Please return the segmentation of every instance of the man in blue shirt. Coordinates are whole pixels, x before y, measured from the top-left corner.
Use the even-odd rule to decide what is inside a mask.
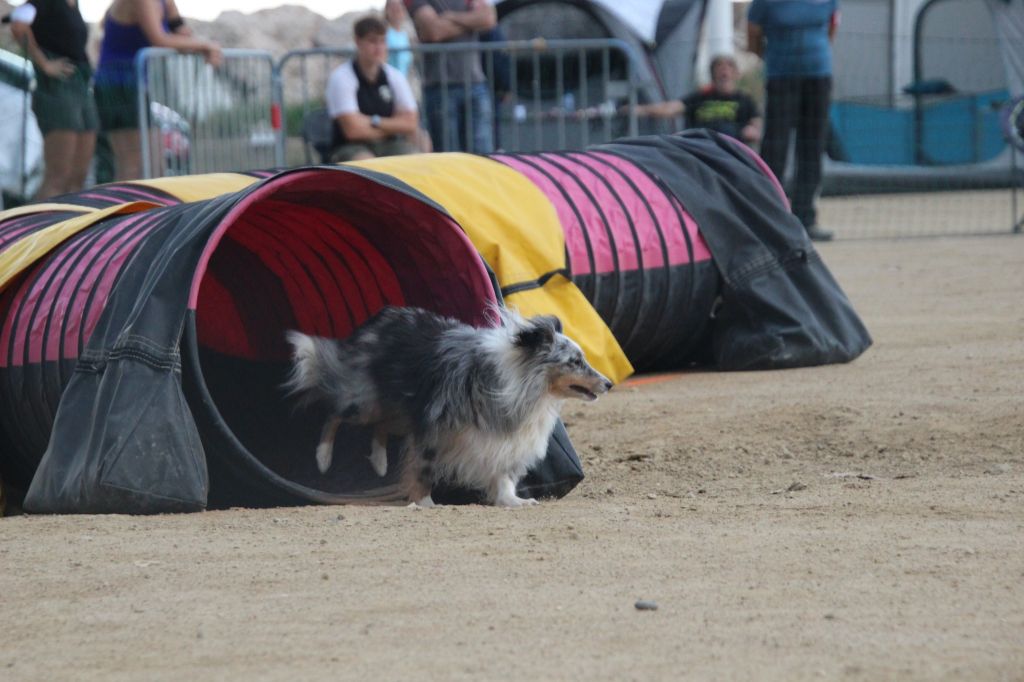
[[[766,82],[765,127],[761,150],[762,158],[781,181],[786,167],[791,129],[796,129],[795,173],[790,195],[793,213],[801,220],[812,240],[830,240],[833,233],[818,227],[815,203],[820,189],[832,83],[832,42],[838,19],[838,0],[752,0],[748,13],[748,48],[764,58]]]

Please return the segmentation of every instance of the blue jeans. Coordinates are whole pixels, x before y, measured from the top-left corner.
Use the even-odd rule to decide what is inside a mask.
[[[465,151],[480,154],[493,153],[493,106],[490,92],[486,83],[476,83],[467,88],[463,85],[449,85],[445,88],[439,85],[433,85],[423,88],[423,98],[428,127],[435,151]]]

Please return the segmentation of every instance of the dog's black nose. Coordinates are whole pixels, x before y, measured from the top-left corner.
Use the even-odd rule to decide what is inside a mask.
[[[604,390],[607,391],[611,390],[611,389],[614,385],[611,381],[606,379],[604,383]]]

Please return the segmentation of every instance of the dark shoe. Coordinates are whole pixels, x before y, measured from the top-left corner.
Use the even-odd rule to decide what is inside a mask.
[[[825,230],[816,225],[812,226],[809,226],[805,228],[810,239],[814,241],[828,241],[832,240],[834,235],[832,231]]]

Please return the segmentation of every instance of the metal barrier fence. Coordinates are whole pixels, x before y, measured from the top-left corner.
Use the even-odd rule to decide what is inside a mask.
[[[633,109],[642,83],[638,80],[634,54],[628,44],[618,40],[532,40],[463,44],[419,45],[391,52],[413,54],[411,80],[419,94],[421,123],[426,130],[433,128],[433,148],[439,151],[456,149],[473,152],[575,149],[638,132],[638,123]],[[352,49],[312,49],[289,52],[277,63],[282,85],[282,106],[287,123],[284,133],[286,138],[303,140],[301,159],[295,154],[296,144],[289,144],[284,163],[314,160],[322,136],[330,133],[322,124],[325,86],[332,70],[353,56]],[[473,136],[479,121],[470,97],[462,97],[459,90],[470,92],[473,82],[447,80],[447,70],[438,66],[443,60],[464,58],[467,52],[478,58],[486,78],[482,85],[493,111],[491,145],[481,145],[479,135]],[[429,124],[433,113],[460,111],[461,128]],[[423,87],[422,75],[435,70],[441,74],[435,88]]]
[[[276,91],[277,72],[271,54],[267,51],[231,49],[223,50],[223,63],[215,70],[200,57],[164,48],[147,48],[137,53],[135,65],[138,89],[138,115],[144,177],[148,177],[265,168],[281,165],[279,138],[279,101]]]
[[[916,74],[918,82],[910,83],[886,74],[878,35],[848,31],[840,35],[832,113],[832,136],[825,167],[825,196],[820,201],[820,222],[840,238],[976,234],[1021,230],[1016,191],[1024,179],[1015,148],[1007,143],[1005,117],[1018,87],[995,78],[990,67],[984,82],[955,70],[948,73],[954,87],[935,91],[934,75],[947,72],[937,67]],[[224,63],[216,70],[197,57],[163,49],[146,49],[137,56],[138,98],[144,176],[254,169],[319,162],[330,143],[331,122],[324,113],[324,93],[329,72],[353,55],[352,50],[331,49],[291,51],[275,63],[268,51],[224,50]],[[652,86],[637,79],[637,57],[627,44],[614,40],[538,40],[466,45],[418,45],[407,50],[414,56],[411,80],[422,103],[422,75],[430,58],[452,58],[468,50],[478,55],[488,77],[486,87],[494,107],[494,148],[512,152],[579,148],[639,132],[656,132],[629,107]],[[942,36],[920,46],[922,55],[945,55],[958,49],[987,54],[1020,48],[977,38],[967,43],[955,36]],[[463,102],[468,150],[477,151],[472,142],[473,111]],[[450,131],[433,141],[438,150],[453,147]],[[454,104],[443,87],[436,106],[444,110]],[[907,39],[893,36],[889,51],[902,50]],[[502,60],[508,69],[503,83],[498,77]],[[759,82],[747,83],[752,93],[760,94]],[[992,59],[973,59],[987,65]]]

